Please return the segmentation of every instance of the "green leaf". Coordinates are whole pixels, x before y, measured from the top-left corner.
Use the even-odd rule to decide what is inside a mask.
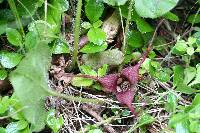
[[[185,77],[184,75],[184,81],[182,81],[186,84],[190,83],[194,78],[196,74],[196,68],[194,67],[188,67],[184,69],[184,73]]]
[[[176,126],[176,133],[190,133],[189,130],[188,124],[186,123],[178,123]]]
[[[93,84],[93,80],[91,79],[84,78],[78,77],[74,77],[71,82],[72,85],[75,86],[79,87],[84,86],[91,86]],[[97,74],[91,67],[86,65],[82,65],[81,67],[80,65],[81,71],[85,74],[95,76],[97,76]]]
[[[98,69],[98,77],[104,77],[102,76],[106,75],[107,69],[108,69],[108,65],[106,64],[104,64],[103,67]]]
[[[187,54],[191,56],[195,53],[194,48],[192,47],[188,47],[187,50]]]
[[[95,44],[100,45],[101,45],[105,42],[106,38],[106,34],[102,29],[98,28],[91,28],[88,32],[87,34],[89,41]]]
[[[190,123],[190,128],[191,132],[193,132],[198,133],[200,130],[200,125],[199,121],[194,121],[193,119]]]
[[[155,118],[150,115],[146,113],[143,113],[139,118],[138,123],[138,127],[145,125],[150,124],[155,121]]]
[[[97,76],[97,74],[91,67],[86,65],[82,65],[81,67],[80,65],[80,69],[84,72],[84,74],[95,76]]]
[[[200,23],[200,14],[193,14],[189,16],[187,20],[187,22],[188,22],[192,24]]]
[[[18,131],[19,130],[25,129],[28,125],[27,121],[23,120],[21,120],[17,122],[18,124],[17,129],[18,127]]]
[[[0,69],[0,80],[4,80],[7,76],[8,74],[6,70],[2,69]]]
[[[67,42],[63,42],[63,41],[58,39],[58,40],[55,41],[52,48],[52,53],[55,54],[59,54],[70,53],[70,52]]]
[[[60,4],[57,6],[62,13],[68,10],[69,8],[69,4],[68,0],[54,0],[58,3]]]
[[[80,52],[85,53],[94,53],[101,52],[107,49],[108,46],[107,43],[103,43],[102,45],[98,45],[91,42],[87,44],[80,50]]]
[[[18,133],[20,131],[17,129],[18,123],[16,122],[12,122],[8,124],[6,128],[6,133]]]
[[[177,99],[176,95],[172,94],[174,93],[169,93],[167,96],[167,102],[165,103],[165,107],[166,111],[171,112],[175,112],[177,105]]]
[[[170,119],[168,124],[170,127],[174,127],[175,128],[178,123],[182,123],[183,121],[187,121],[188,117],[188,114],[184,113],[177,113],[179,114],[174,114]]]
[[[162,82],[166,82],[170,80],[170,73],[171,73],[170,69],[166,69],[168,68],[165,69],[165,68],[161,70],[157,72],[155,72],[155,74],[156,78]]]
[[[120,6],[121,11],[123,18],[124,16],[127,20],[128,16],[128,8],[129,10],[128,6],[129,8],[129,3],[127,2],[128,3],[122,6]],[[137,13],[133,7],[131,14],[130,21],[135,21],[139,19],[140,19],[140,17]]]
[[[33,15],[34,15],[34,14],[39,6],[42,6],[40,5],[44,2],[39,0],[30,1],[24,0],[19,0],[21,1],[16,1],[16,4],[17,10],[20,16],[29,17]]]
[[[92,23],[96,22],[101,16],[104,10],[104,6],[103,3],[93,0],[89,0],[86,5],[85,8],[85,12],[87,17],[91,22]]]
[[[34,32],[41,40],[42,41],[46,41],[48,43],[52,41],[55,37],[54,32],[54,27],[45,21],[39,20],[35,21],[34,21],[31,23],[30,24],[28,28],[30,32],[31,31]]]
[[[122,116],[125,117],[126,117],[130,115],[130,110],[129,112],[126,108],[124,111],[123,109]]]
[[[149,23],[147,23],[144,19],[140,17],[134,9],[133,9],[131,13],[131,16],[130,21],[135,21],[137,26],[137,29],[142,33],[152,32],[154,30]],[[128,9],[129,5],[128,4],[124,4],[126,5],[119,7],[121,8],[122,16],[126,18],[128,17]]]
[[[123,5],[129,0],[103,0],[104,2],[112,6],[118,6]]]
[[[105,64],[112,65],[118,65],[122,63],[124,59],[124,55],[123,54],[120,50],[116,49],[111,49],[113,50],[109,50],[98,53],[92,54],[84,54],[82,57],[82,59],[85,65],[87,65],[91,66],[95,69],[96,68],[98,69],[99,68]]]
[[[188,85],[191,86],[197,84],[199,84],[200,82],[200,64],[197,64],[196,67],[197,71],[196,76],[194,80],[195,81],[193,81]]]
[[[176,91],[178,91],[185,94],[191,94],[197,92],[189,86],[187,86],[187,85],[183,83],[179,83],[176,89]]]
[[[8,96],[4,96],[1,100],[0,98],[0,114],[3,114],[8,110],[9,104],[10,101]]]
[[[68,10],[69,6],[68,0],[52,0],[47,4],[49,4],[47,8],[48,8],[47,15],[47,21],[50,25],[51,23],[52,29],[52,30],[56,35],[56,33],[60,33],[61,24],[61,20],[62,16],[61,16],[64,12]],[[43,20],[45,20],[45,14],[43,14]]]
[[[150,18],[156,18],[161,16],[165,14],[175,7],[179,0],[135,0],[135,8],[137,12],[141,17]]]
[[[9,104],[8,115],[10,115],[12,119],[17,120],[24,120],[25,119],[23,113],[20,111],[18,111],[22,109],[22,107],[20,103],[19,98],[18,100],[16,96],[14,92],[12,96],[9,100]]]
[[[200,104],[200,94],[197,94],[194,98],[192,102],[192,106],[196,106]]]
[[[48,113],[47,118],[46,122],[47,120],[47,125],[52,129],[54,133],[57,133],[64,123],[64,121],[62,117],[56,118],[55,115],[55,110],[50,110]]]
[[[99,83],[95,82],[92,86],[92,88],[97,89],[95,90],[101,91],[102,89],[102,87]]]
[[[22,46],[22,37],[20,33],[15,29],[7,28],[6,32],[7,38],[10,43],[15,46]]]
[[[182,66],[178,65],[176,65],[176,67],[175,65],[173,69],[174,71],[173,84],[173,86],[177,86],[178,84],[183,82],[184,78],[184,68]]]
[[[96,21],[98,22],[93,23],[93,27],[96,28],[98,28],[104,23],[100,20]]]
[[[73,86],[82,87],[91,86],[93,84],[93,80],[79,77],[74,77],[71,82],[71,83]]]
[[[0,12],[0,20],[6,23],[9,22],[14,22],[15,20],[15,18],[12,11],[9,9],[1,9]],[[4,29],[4,33],[6,30],[7,29]],[[8,24],[9,26],[10,28],[10,24]]]
[[[199,45],[195,51],[196,52],[200,53],[200,47]]]
[[[183,54],[184,53],[186,52],[188,47],[186,42],[183,40],[177,40],[177,41],[173,49],[175,49],[179,52]],[[171,51],[176,54],[177,53],[173,51],[175,50]]]
[[[190,111],[196,107],[199,106],[200,102],[200,94],[199,93],[197,94],[196,95],[193,99],[192,104],[185,109],[185,112],[189,112]]]
[[[0,127],[0,133],[6,133],[6,129],[2,127]]]
[[[0,59],[1,65],[5,68],[12,68],[18,65],[21,60],[23,56],[21,54],[10,52],[1,51],[0,54]]]
[[[22,131],[20,131],[26,128],[27,128],[28,124],[25,120],[19,120],[21,121],[13,122],[9,123],[6,127],[6,133],[22,133]]]
[[[86,29],[89,29],[93,26],[88,22],[84,22],[81,24],[81,28],[82,27]]]
[[[27,33],[25,37],[25,42],[24,42],[26,50],[28,51],[32,49],[38,42],[39,39],[36,33],[32,31],[31,31]]]
[[[5,20],[0,20],[0,35],[4,33],[5,31],[6,33],[7,23]]]
[[[193,35],[196,39],[196,41],[199,45],[200,43],[200,30],[196,30],[198,31],[193,34]]]
[[[189,46],[191,46],[192,48],[193,44],[195,44],[197,42],[197,38],[191,36],[188,38],[188,42],[187,42]]]
[[[196,120],[200,119],[200,105],[198,103],[198,105],[193,108],[193,109],[189,111],[189,117],[192,119],[198,119]]]
[[[143,40],[141,33],[138,31],[133,30],[129,32],[128,31],[127,40],[128,45],[134,48],[138,48],[142,46],[143,46],[144,41]]]
[[[136,21],[137,28],[141,33],[145,33],[154,31],[154,30],[149,23],[147,23],[144,19],[140,18],[139,17]]]
[[[169,13],[166,13],[163,17],[166,19],[177,22],[179,21],[179,17],[175,14],[171,12],[167,12]]]
[[[195,92],[196,91],[189,86],[186,86],[188,85],[184,83],[184,68],[182,66],[178,65],[177,65],[173,68],[174,70],[173,85],[174,87],[177,86],[176,91],[178,91],[182,93],[189,94],[191,94]]]
[[[51,57],[51,53],[49,48],[46,42],[40,42],[37,46],[32,49],[20,63],[17,68],[17,69],[11,72],[10,76],[10,80],[14,88],[15,93],[21,104],[23,108],[23,112],[26,119],[30,124],[31,122],[31,128],[33,132],[37,132],[44,128],[47,114],[44,107],[44,103],[45,97],[49,95],[48,76],[47,72],[50,66]]]

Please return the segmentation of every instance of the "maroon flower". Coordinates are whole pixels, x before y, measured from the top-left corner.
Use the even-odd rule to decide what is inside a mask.
[[[122,104],[126,105],[134,115],[136,114],[133,106],[132,105],[133,100],[134,96],[134,93],[132,89],[130,87],[128,90],[116,93],[116,97],[118,101]]]
[[[103,77],[97,77],[86,75],[78,75],[79,77],[88,78],[95,80],[101,84],[103,88],[103,91],[107,92],[112,93],[115,95],[116,95],[117,100],[122,104],[126,105],[135,116],[136,114],[134,110],[134,106],[133,108],[132,104],[134,96],[134,93],[131,87],[131,86],[135,86],[138,82],[139,76],[139,69],[141,65],[145,60],[146,59],[150,49],[148,49],[146,53],[144,55],[141,61],[140,61],[134,66],[130,66],[123,69],[122,70],[120,74],[112,74],[106,75]],[[124,89],[117,86],[123,83],[122,79],[128,80],[128,83],[131,85]]]
[[[105,92],[111,92],[115,93],[116,91],[117,86],[117,82],[119,77],[117,74],[111,74],[107,75],[103,77],[98,79],[98,81],[102,86]]]

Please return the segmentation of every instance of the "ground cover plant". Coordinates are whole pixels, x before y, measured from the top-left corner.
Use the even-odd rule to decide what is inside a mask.
[[[137,132],[141,133],[145,132],[155,133],[159,132],[174,133],[196,133],[200,132],[200,55],[200,30],[199,25],[200,21],[199,8],[200,0],[48,0],[0,0],[0,133],[29,133],[36,132],[46,133],[50,132],[57,133],[73,133],[77,132],[84,133],[116,133],[125,132],[130,133]]]

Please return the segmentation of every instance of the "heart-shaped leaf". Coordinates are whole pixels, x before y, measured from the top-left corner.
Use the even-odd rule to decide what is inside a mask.
[[[105,64],[112,65],[118,65],[122,63],[124,58],[123,56],[124,56],[122,52],[117,49],[111,49],[113,50],[109,50],[98,53],[92,54],[84,54],[82,58],[84,63],[87,65],[94,67],[92,68],[97,68],[97,69]]]
[[[88,19],[93,23],[97,21],[101,16],[104,10],[104,6],[103,3],[99,2],[95,0],[89,0],[86,5],[85,8],[85,12]]]
[[[108,45],[105,43],[101,44],[103,45],[98,45],[91,43],[89,43],[85,45],[80,51],[80,52],[85,53],[95,53],[104,51],[107,47]]]
[[[58,54],[69,53],[70,52],[69,49],[67,42],[64,42],[60,40],[56,40],[54,44],[53,43],[52,52],[54,54]]]
[[[44,128],[47,114],[44,107],[44,103],[45,97],[49,95],[48,91],[49,87],[47,83],[48,83],[48,76],[47,72],[50,65],[51,57],[51,53],[49,48],[47,44],[43,42],[40,42],[37,46],[32,49],[20,63],[16,70],[11,73],[10,76],[10,80],[14,88],[15,93],[20,102],[23,107],[23,112],[25,117],[30,124],[31,122],[31,127],[33,132],[37,132]]]
[[[87,34],[89,41],[93,43],[98,45],[102,45],[106,39],[106,34],[102,29],[98,28],[91,28],[88,32]]]
[[[150,18],[156,18],[161,16],[165,14],[175,7],[179,0],[135,0],[135,8],[137,12],[141,17]]]

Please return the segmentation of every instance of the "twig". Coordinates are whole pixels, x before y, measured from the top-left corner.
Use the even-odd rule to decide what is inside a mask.
[[[149,41],[147,50],[146,51],[143,55],[142,60],[137,64],[140,65],[145,61],[145,60],[152,48],[153,43],[157,34],[157,32],[160,27],[164,21],[164,19],[162,19],[158,24],[155,30],[151,40]]]
[[[183,35],[179,38],[181,39],[188,35],[190,33],[194,30],[194,27],[191,27],[190,29],[183,33]],[[171,44],[176,43],[177,40],[174,40],[168,43],[156,46],[153,47],[157,48]]]
[[[59,93],[51,90],[47,90],[49,94],[51,94],[53,96],[59,97],[65,99],[66,100],[79,102],[86,103],[90,103],[101,104],[105,101],[102,101],[98,99],[84,98],[78,96],[74,96],[62,94]]]
[[[77,75],[71,74],[65,74],[67,73],[63,74],[62,76],[67,77],[79,77],[83,78],[92,79],[98,81],[100,79],[98,77],[89,75],[85,75],[81,74]]]
[[[116,133],[116,132],[111,126],[107,125],[104,125],[110,123],[113,119],[114,118],[110,119],[104,120],[101,116],[91,109],[89,108],[85,105],[83,105],[82,109],[88,113],[100,122],[102,122],[97,125],[99,126],[103,124],[106,130],[110,133]],[[85,131],[86,132],[88,129],[85,130]],[[115,115],[114,119],[116,117]]]

